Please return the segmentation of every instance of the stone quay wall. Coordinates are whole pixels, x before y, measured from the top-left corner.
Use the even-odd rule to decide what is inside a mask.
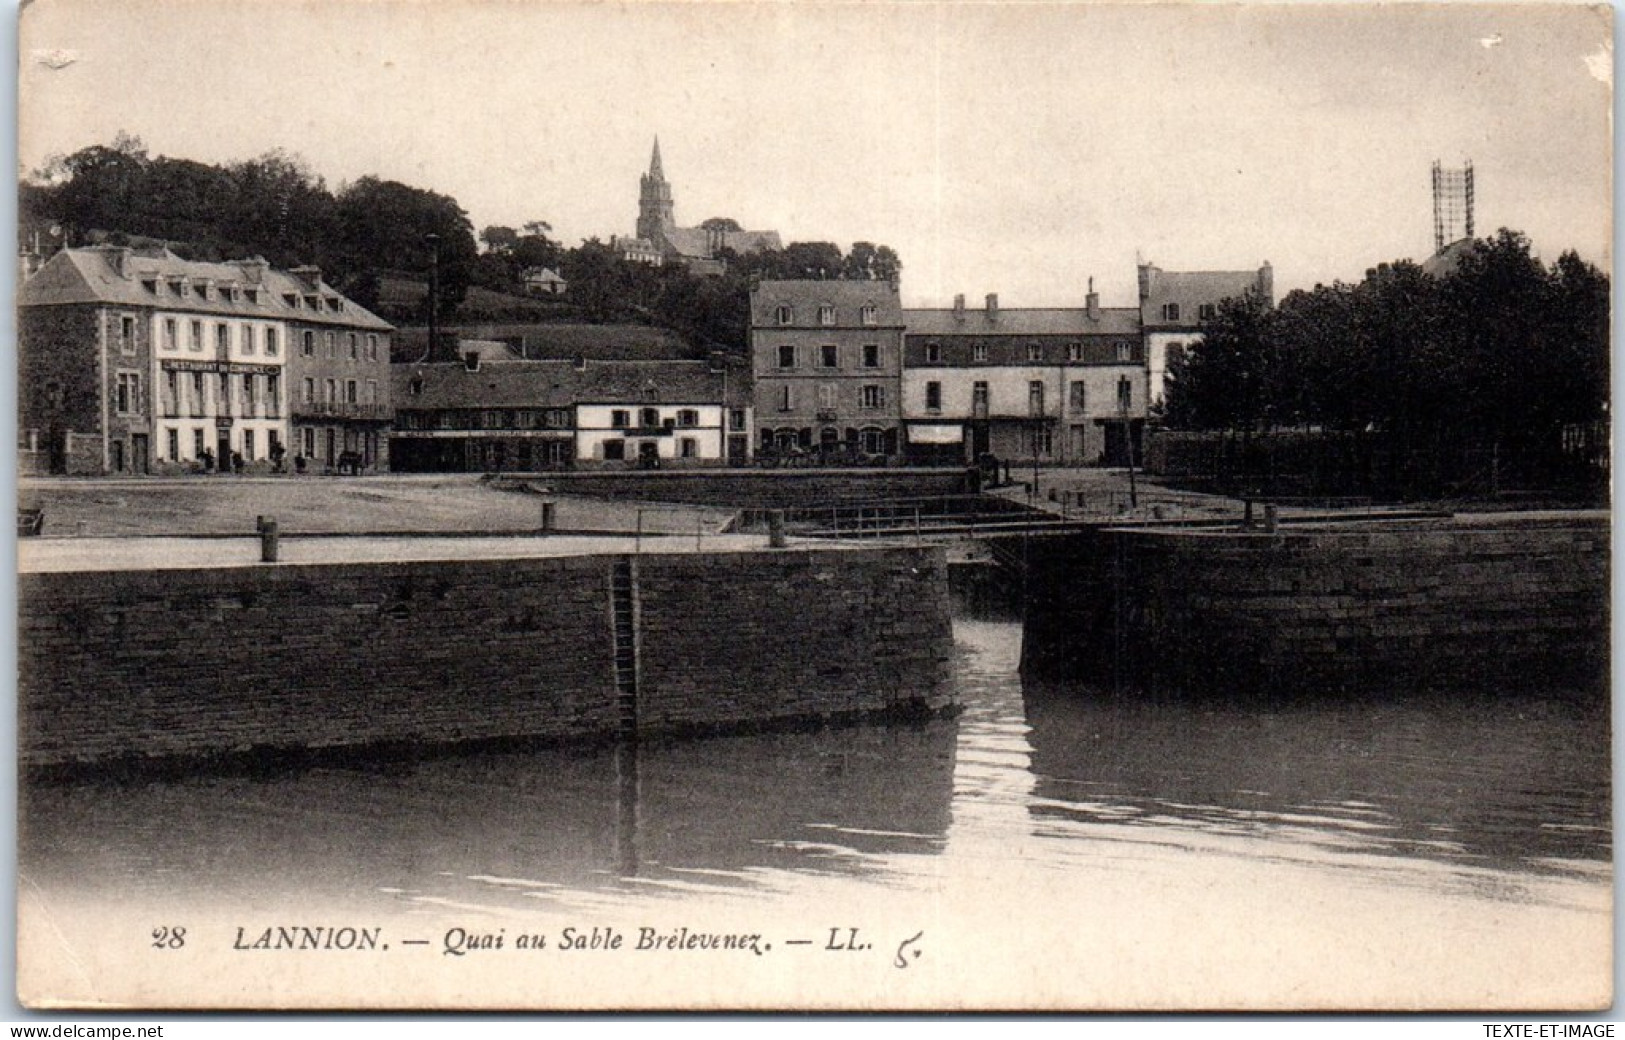
[[[1281,530],[1278,534],[1117,529],[1033,542],[1023,668],[1035,674],[1071,674],[1108,686],[1183,692],[1376,695],[1393,689],[1480,686],[1534,690],[1606,689],[1609,663],[1609,529],[1606,519],[1554,519]]]
[[[410,749],[475,741],[566,741],[701,730],[733,730],[835,717],[936,715],[954,707],[946,566],[940,549],[912,548],[622,556],[145,571],[23,574],[19,582],[19,759],[24,768],[159,767],[217,756],[252,759],[359,748]],[[638,682],[635,722],[627,724],[616,674],[611,582],[617,565],[629,564],[634,577]]]

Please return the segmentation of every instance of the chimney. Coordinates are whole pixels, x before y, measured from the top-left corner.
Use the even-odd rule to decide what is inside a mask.
[[[133,267],[132,263],[133,249],[127,246],[106,247],[106,254],[109,262],[116,274],[122,278],[129,279],[133,277]]]
[[[991,319],[997,317],[998,311],[998,295],[995,293],[988,293],[985,298],[986,315]]]
[[[467,350],[462,353],[462,358],[465,369],[470,372],[478,372],[480,365],[480,354],[478,350]]]
[[[1139,264],[1138,269],[1138,275],[1139,293],[1142,303],[1149,298],[1156,282],[1156,276],[1161,272],[1152,264]]]
[[[964,294],[957,294],[954,298],[954,314],[957,319],[963,320],[965,312],[965,298]]]
[[[304,265],[290,269],[289,274],[300,280],[307,288],[314,290],[320,287],[322,279],[322,273],[319,267],[312,265]]]
[[[260,285],[264,283],[265,277],[269,269],[269,264],[263,257],[255,256],[248,259],[237,261],[236,265],[244,272],[245,279],[252,285]]]
[[[1267,306],[1274,306],[1274,298],[1273,269],[1270,263],[1266,259],[1258,271],[1258,286]]]
[[[1093,280],[1092,275],[1088,281],[1088,291],[1086,297],[1086,307],[1089,320],[1097,322],[1100,318],[1099,298],[1093,287]]]

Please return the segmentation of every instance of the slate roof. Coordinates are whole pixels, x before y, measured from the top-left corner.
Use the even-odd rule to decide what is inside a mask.
[[[390,332],[392,326],[319,280],[313,286],[297,275],[269,268],[261,259],[220,263],[184,260],[164,248],[105,247],[62,249],[20,288],[17,300],[19,307],[97,303],[247,318],[269,318]],[[227,285],[259,290],[259,302],[250,302],[244,292],[235,301],[214,291],[206,300],[189,287],[183,296],[171,292],[171,281],[185,278],[191,287],[211,281],[217,288]],[[309,308],[308,297],[320,297],[320,310]],[[294,295],[298,306],[288,305],[285,296]],[[343,310],[331,310],[333,300],[339,301]],[[147,286],[156,281],[157,293]]]
[[[836,328],[862,327],[860,313],[863,304],[872,303],[876,306],[876,326],[897,328],[905,323],[897,288],[891,282],[874,280],[762,280],[750,295],[752,327],[820,328],[817,307],[828,304],[836,307]],[[779,326],[775,319],[775,310],[783,302],[793,307],[793,322],[788,326]]]
[[[705,228],[667,228],[661,232],[673,249],[685,257],[711,258],[714,254],[712,244],[715,234]],[[730,231],[721,233],[721,246],[742,253],[782,248],[780,237],[776,231]]]
[[[1431,256],[1420,265],[1423,272],[1437,279],[1455,274],[1465,257],[1471,253],[1476,243],[1473,238],[1463,238],[1449,244]]]
[[[1091,319],[1086,308],[1022,308],[1000,309],[990,315],[985,308],[967,308],[958,314],[951,308],[907,309],[902,312],[906,335],[927,337],[972,336],[1090,336],[1098,335],[1137,336],[1141,333],[1141,316],[1139,308],[1099,308],[1099,318]]]
[[[701,361],[586,362],[580,367],[568,361],[482,361],[476,371],[461,363],[401,364],[392,365],[392,398],[398,410],[435,410],[459,408],[564,408],[575,404],[720,403],[724,400],[724,373]],[[413,380],[422,379],[422,393],[412,394]]]
[[[1142,293],[1142,320],[1145,325],[1174,325],[1194,328],[1198,323],[1198,307],[1203,304],[1218,304],[1224,299],[1244,296],[1249,290],[1265,288],[1261,285],[1261,270],[1229,271],[1168,272],[1147,264],[1142,270],[1142,278],[1149,271],[1149,284]],[[1178,321],[1164,321],[1161,316],[1164,303],[1178,303],[1182,313]]]
[[[511,348],[522,348],[524,358],[532,360],[572,360],[579,357],[601,360],[677,360],[693,358],[694,352],[678,337],[666,329],[637,325],[602,325],[562,323],[486,323],[443,328],[441,332],[456,331],[460,336],[478,340],[501,341]],[[428,329],[420,327],[398,329],[395,339],[398,357],[415,359],[423,354],[428,344]]]

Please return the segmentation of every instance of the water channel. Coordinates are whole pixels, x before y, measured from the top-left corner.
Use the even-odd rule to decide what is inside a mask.
[[[1516,1007],[1606,1001],[1611,983],[1612,891],[1609,712],[1606,696],[1542,690],[1282,705],[1114,697],[1074,686],[1024,687],[1018,675],[1020,623],[963,619],[955,623],[956,670],[964,713],[956,720],[604,748],[473,755],[256,777],[43,785],[24,790],[19,841],[23,955],[66,993],[107,971],[152,994],[213,971],[248,1003],[272,1003],[280,984],[302,1004],[390,1003],[410,983],[418,1005],[1190,1008]],[[314,954],[241,954],[264,927],[315,924],[381,928],[390,971]],[[770,953],[643,954],[556,951],[562,937],[683,929],[760,934]],[[504,937],[505,951],[448,952],[451,931]],[[185,950],[153,953],[145,941],[157,926],[190,926]],[[524,934],[546,935],[554,949],[525,961],[512,945]],[[216,987],[173,1004],[236,1002]]]

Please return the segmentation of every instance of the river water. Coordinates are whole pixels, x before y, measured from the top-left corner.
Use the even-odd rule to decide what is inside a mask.
[[[1472,1008],[1598,1005],[1611,993],[1612,877],[1609,714],[1606,699],[1545,690],[1283,705],[1111,697],[1085,688],[1021,684],[1019,623],[963,620],[955,624],[958,720],[602,748],[477,755],[264,777],[42,786],[24,792],[20,840],[23,991],[177,1005],[1231,1008]],[[377,928],[390,953],[243,953],[266,928],[293,924]],[[759,934],[758,953],[630,951],[641,938],[690,932]],[[186,928],[184,945],[162,949],[158,928]],[[519,953],[519,936],[546,936],[545,953]],[[503,950],[479,949],[477,936],[502,937]],[[592,948],[618,931],[622,950]]]

